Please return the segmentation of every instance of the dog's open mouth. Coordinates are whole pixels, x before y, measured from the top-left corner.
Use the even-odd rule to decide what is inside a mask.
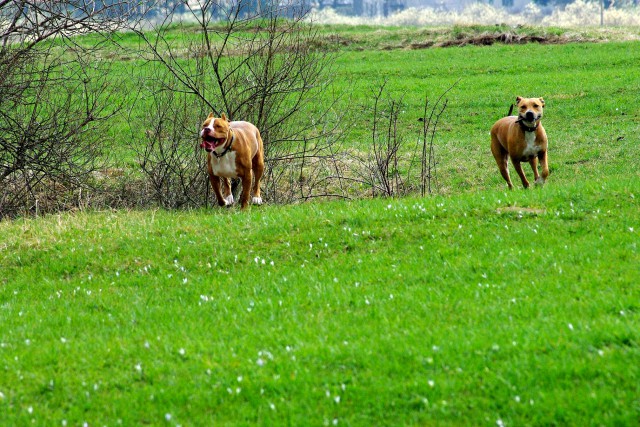
[[[522,115],[519,115],[519,121],[532,124],[536,122],[541,119],[542,115],[528,114],[524,115],[520,114]]]
[[[219,146],[223,145],[225,143],[226,139],[227,138],[216,138],[210,135],[207,135],[202,138],[201,148],[205,149],[205,151],[210,152],[214,150]]]

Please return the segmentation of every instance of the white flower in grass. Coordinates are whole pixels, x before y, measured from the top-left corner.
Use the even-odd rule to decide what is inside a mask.
[[[570,323],[569,322],[568,327],[569,329],[573,331],[574,329],[573,325]]]
[[[435,385],[435,381],[430,379],[430,380],[427,381],[428,385],[433,388]]]
[[[256,361],[256,364],[259,366],[264,366],[266,362],[262,358],[258,358]]]
[[[171,422],[172,417],[173,416],[169,413],[166,413],[165,416],[165,420],[169,422],[170,420]]]
[[[341,399],[339,395],[334,397],[334,402],[337,404],[339,404]]]
[[[275,405],[273,403],[269,403],[269,405],[270,409],[275,411],[276,409]]]
[[[186,352],[184,348],[180,348],[178,352],[181,356],[183,356],[187,353]]]
[[[505,426],[504,422],[500,419],[499,418],[496,422],[497,426],[499,427],[503,427]]]
[[[142,372],[142,367],[140,363],[139,363],[134,366],[136,367],[134,367],[137,372]]]

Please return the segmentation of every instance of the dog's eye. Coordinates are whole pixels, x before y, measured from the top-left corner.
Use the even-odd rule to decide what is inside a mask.
[[[535,109],[539,108],[539,105],[538,104],[533,104],[533,108],[537,108]]]

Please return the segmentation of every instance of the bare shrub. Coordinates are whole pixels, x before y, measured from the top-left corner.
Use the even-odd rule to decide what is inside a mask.
[[[126,17],[128,2],[117,2],[97,8],[84,1],[61,2],[48,0],[29,1],[9,0],[0,2],[0,129],[0,217],[15,215],[22,212],[64,209],[78,205],[83,187],[88,188],[93,172],[101,167],[97,159],[105,159],[105,133],[103,125],[120,107],[112,95],[115,89],[107,76],[110,63],[97,63],[92,59],[100,49],[100,43],[89,49],[76,43],[75,35],[96,31],[106,35],[118,27]]]
[[[437,130],[441,117],[444,113],[448,104],[448,99],[444,96],[457,85],[457,81],[437,98],[435,103],[431,104],[429,98],[425,97],[423,113],[420,120],[423,124],[422,134],[422,138],[418,140],[418,145],[422,145],[421,149],[420,164],[420,190],[423,197],[427,194],[432,194],[434,187],[436,190],[438,185],[437,178],[437,163],[434,143]]]
[[[422,133],[416,136],[416,141],[412,148],[408,142],[411,137],[401,130],[408,128],[401,118],[406,115],[406,105],[403,101],[403,95],[396,97],[388,93],[385,81],[372,93],[372,106],[365,106],[365,111],[371,115],[372,131],[370,149],[360,152],[355,152],[351,155],[354,160],[354,170],[350,172],[344,170],[343,180],[362,184],[371,189],[371,196],[399,197],[420,191],[422,197],[437,190],[437,163],[434,143],[439,121],[449,102],[444,97],[454,86],[446,90],[432,105],[426,96],[422,114],[418,120],[423,123]]]
[[[384,82],[372,96],[373,100],[373,105],[370,112],[372,119],[371,149],[359,160],[364,166],[365,172],[362,179],[370,186],[373,196],[381,195],[389,197],[402,194],[407,191],[402,180],[399,167],[399,155],[404,142],[402,134],[398,132],[398,121],[400,113],[405,107],[401,97],[398,101],[393,98],[383,98],[386,82]]]
[[[162,206],[178,206],[174,202],[186,195],[184,185],[192,186],[190,191],[202,192],[207,186],[200,185],[203,168],[187,172],[183,165],[189,161],[196,168],[203,165],[204,153],[191,158],[191,147],[196,144],[198,127],[210,110],[219,117],[224,112],[233,120],[245,120],[254,123],[260,130],[265,146],[266,173],[263,182],[264,199],[271,202],[287,202],[295,199],[293,185],[300,160],[308,166],[311,158],[318,159],[331,156],[325,133],[330,127],[324,123],[333,103],[317,100],[328,84],[333,62],[332,55],[316,48],[319,36],[315,27],[302,21],[306,10],[272,5],[259,10],[251,7],[252,1],[234,2],[202,2],[197,6],[191,3],[185,6],[191,24],[186,28],[178,21],[186,16],[169,11],[166,18],[149,28],[133,27],[145,45],[139,54],[155,67],[152,75],[140,76],[141,86],[156,88],[145,95],[157,100],[161,97],[176,99],[179,93],[179,108],[187,108],[180,113],[170,102],[154,102],[151,115],[144,118],[139,128],[151,129],[153,138],[147,140],[145,148],[141,150],[138,141],[134,143],[141,156],[140,164],[149,166],[142,169],[152,182],[157,200]],[[189,204],[206,198],[194,194],[187,197]],[[184,154],[168,155],[166,143],[175,148],[172,152]],[[179,41],[172,38],[174,31],[181,31]],[[177,172],[182,177],[169,177]],[[161,133],[156,129],[162,123]]]
[[[199,148],[198,135],[200,120],[204,113],[201,103],[196,99],[176,89],[173,77],[166,69],[158,68],[153,76],[154,87],[145,89],[145,93],[148,97],[148,107],[142,120],[147,127],[142,133],[140,128],[134,128],[130,139],[131,147],[136,154],[138,163],[146,178],[145,193],[139,194],[139,198],[147,199],[142,204],[148,206],[150,201],[153,205],[169,209],[201,206],[206,205],[208,190],[205,168],[205,157]],[[131,122],[137,120],[130,115]]]

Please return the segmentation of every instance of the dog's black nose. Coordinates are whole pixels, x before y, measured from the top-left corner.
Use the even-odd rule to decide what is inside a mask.
[[[535,118],[535,114],[531,111],[527,111],[525,115],[525,119],[528,121],[533,121]]]

